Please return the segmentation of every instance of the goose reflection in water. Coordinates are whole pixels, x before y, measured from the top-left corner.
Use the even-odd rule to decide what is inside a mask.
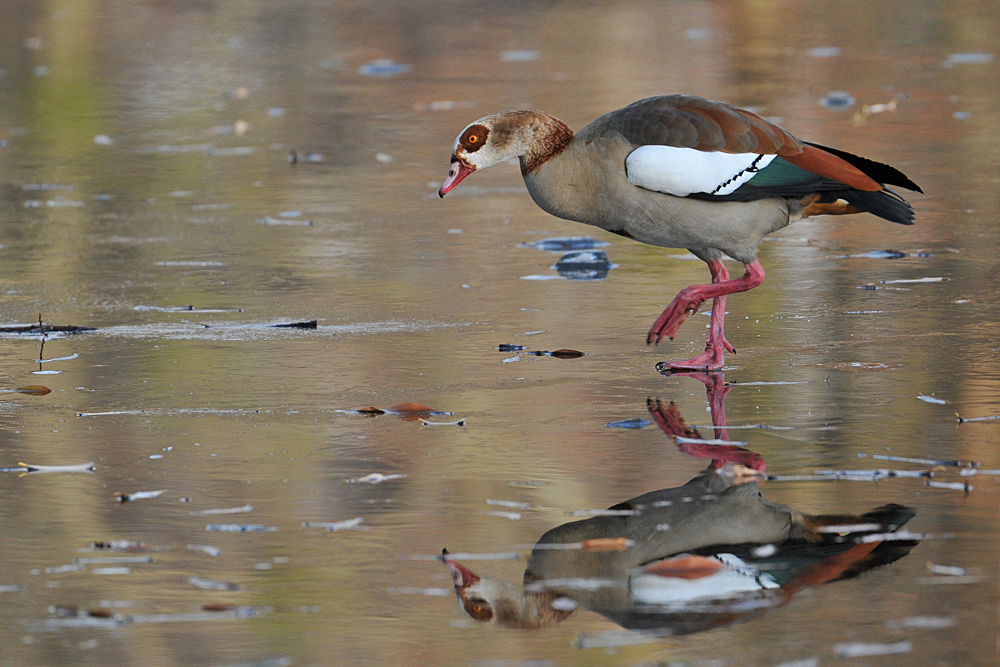
[[[556,527],[540,537],[529,558],[522,585],[478,576],[444,552],[442,557],[451,572],[461,608],[475,620],[513,628],[539,628],[562,621],[581,605],[627,628],[664,636],[688,634],[750,620],[785,604],[804,588],[850,578],[903,557],[917,544],[917,539],[895,539],[891,535],[914,516],[914,510],[895,504],[878,507],[860,516],[808,515],[765,499],[757,485],[765,464],[759,455],[739,446],[684,442],[678,446],[686,453],[712,459],[708,467],[683,486],[650,492],[612,506],[607,513]],[[651,415],[669,437],[700,438],[698,431],[685,425],[673,403],[666,405],[657,399],[647,402]],[[723,402],[727,388],[720,373],[692,373],[707,386],[717,436],[725,437]]]

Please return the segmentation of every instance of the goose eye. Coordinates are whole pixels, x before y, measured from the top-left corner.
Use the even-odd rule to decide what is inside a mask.
[[[466,129],[461,137],[459,142],[462,148],[468,152],[474,152],[484,148],[489,136],[489,129],[482,125],[476,124]]]
[[[472,618],[478,621],[490,621],[493,616],[493,610],[488,602],[484,600],[476,598],[465,602],[465,610]]]

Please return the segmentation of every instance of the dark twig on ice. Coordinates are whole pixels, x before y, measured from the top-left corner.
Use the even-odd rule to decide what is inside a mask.
[[[37,324],[25,325],[0,325],[0,334],[21,334],[40,335],[44,338],[48,333],[66,333],[73,334],[87,332],[96,330],[95,328],[72,325],[47,325],[43,323],[41,313],[39,313]]]
[[[316,329],[318,325],[318,320],[312,320],[310,321],[284,323],[272,325],[275,328],[286,328],[309,329]]]
[[[957,412],[956,417],[958,423],[982,422],[995,421],[1000,421],[1000,415],[985,416],[981,417],[965,418],[961,417]]]
[[[0,468],[0,472],[18,472],[23,474],[32,473],[92,473],[96,470],[94,462],[88,462],[83,464],[69,465],[36,465],[19,462],[17,467]]]
[[[960,467],[964,468],[968,467],[975,468],[979,466],[979,463],[975,461],[949,460],[944,460],[921,458],[899,456],[859,453],[857,457],[862,458],[869,457],[876,460],[892,461],[897,462],[905,462],[946,467]]]
[[[73,334],[93,331],[97,328],[72,325],[43,325],[40,319],[38,324],[26,325],[16,325],[0,326],[0,333],[13,334],[21,334],[46,335],[50,333],[68,333]]]

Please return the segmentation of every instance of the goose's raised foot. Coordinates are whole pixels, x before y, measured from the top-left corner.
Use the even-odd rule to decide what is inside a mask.
[[[707,298],[701,294],[701,288],[711,287],[707,285],[697,285],[682,289],[656,320],[647,336],[647,344],[660,343],[664,337],[675,338],[682,323],[687,319],[690,314],[697,312],[700,306]]]

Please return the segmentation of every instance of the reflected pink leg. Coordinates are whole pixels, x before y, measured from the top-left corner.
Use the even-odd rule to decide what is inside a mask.
[[[710,298],[714,299],[709,333],[705,352],[692,359],[667,364],[670,369],[691,370],[717,370],[723,366],[725,351],[736,352],[724,336],[724,320],[727,295],[748,290],[761,284],[765,276],[763,268],[758,261],[746,265],[747,272],[739,279],[731,280],[721,260],[713,260],[708,263],[713,279],[713,284],[691,286],[681,291],[655,322],[647,337],[647,343],[660,342],[664,336],[674,337],[680,325],[691,313],[696,312],[701,303]]]
[[[694,375],[706,385],[707,395],[716,439],[729,440],[725,411],[725,402],[727,394],[732,389],[732,385],[725,385],[724,373],[718,372],[703,374],[699,373]]]
[[[695,457],[712,459],[709,468],[718,469],[724,467],[728,462],[738,463],[758,472],[764,472],[766,465],[761,455],[736,445],[714,445],[699,443],[677,443],[678,449],[684,453]],[[728,440],[728,430],[726,426],[725,399],[732,386],[725,384],[724,373],[706,373],[696,372],[683,374],[704,383],[706,388],[716,439]],[[675,405],[671,402],[666,409],[659,399],[649,399],[646,404],[655,421],[666,434],[674,437],[701,438],[697,430],[687,426],[679,414]]]

